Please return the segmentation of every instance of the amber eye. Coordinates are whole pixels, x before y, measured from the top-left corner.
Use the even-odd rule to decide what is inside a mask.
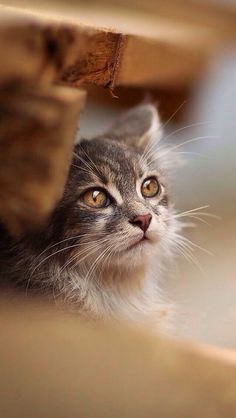
[[[83,194],[82,199],[86,205],[87,205],[94,208],[104,208],[110,205],[110,199],[107,193],[104,191],[97,189],[92,189],[90,190],[89,190]]]
[[[152,177],[145,180],[144,181],[142,184],[141,188],[141,192],[144,198],[151,198],[155,196],[159,193],[160,189],[160,186],[158,182],[155,178]]]

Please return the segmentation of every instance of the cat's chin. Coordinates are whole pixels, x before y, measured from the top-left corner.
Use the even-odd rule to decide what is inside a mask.
[[[142,238],[136,241],[129,246],[126,250],[127,251],[129,251],[136,248],[136,249],[139,248],[143,248],[143,246],[150,240],[145,236],[142,237]]]
[[[123,251],[124,252],[129,254],[138,252],[140,255],[140,253],[149,252],[157,243],[157,239],[153,237],[150,237],[145,235],[140,238],[129,244]]]
[[[151,240],[145,237],[142,237],[142,238],[134,242],[133,242],[125,248],[119,251],[118,258],[119,265],[123,264],[124,265],[129,268],[136,267],[140,265],[144,265],[153,254],[155,246],[155,243]]]

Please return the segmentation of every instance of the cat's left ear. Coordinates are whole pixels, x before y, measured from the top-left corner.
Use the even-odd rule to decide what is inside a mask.
[[[162,135],[162,131],[161,124],[158,112],[155,106],[151,104],[143,104],[135,107],[124,113],[118,118],[110,129],[106,134],[112,139],[125,142],[130,145],[135,146],[141,148],[145,148],[150,140],[159,141]]]

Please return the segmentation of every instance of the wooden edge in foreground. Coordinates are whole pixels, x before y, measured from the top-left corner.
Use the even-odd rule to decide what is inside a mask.
[[[39,82],[57,81],[78,86],[89,83],[113,89],[118,86],[163,87],[182,88],[188,86],[200,76],[213,56],[233,44],[236,38],[236,14],[233,8],[231,15],[225,13],[223,22],[217,17],[213,23],[209,16],[203,24],[186,20],[182,21],[176,18],[159,14],[158,9],[143,15],[140,11],[124,7],[116,10],[105,2],[95,2],[87,6],[83,0],[73,4],[69,2],[60,2],[56,7],[54,1],[38,8],[33,1],[26,1],[26,7],[17,7],[17,2],[12,1],[13,7],[7,7],[6,3],[0,6],[0,53],[3,58],[0,70],[0,82],[6,83],[9,77],[24,81],[35,80]]]
[[[10,232],[16,236],[34,229],[41,225],[62,196],[73,148],[74,138],[80,111],[82,109],[85,97],[85,92],[66,87],[20,87],[12,86],[0,89],[0,217]]]
[[[120,44],[123,38],[121,34],[106,30],[87,27],[82,24],[69,23],[62,18],[58,20],[51,17],[39,15],[16,8],[8,8],[0,5],[0,52],[3,59],[0,69],[0,84],[6,84],[11,80],[24,83],[30,82],[45,83],[59,82],[69,85],[95,84],[104,87],[108,87],[112,84],[117,65],[117,58],[119,54]]]
[[[1,336],[0,355],[1,363],[0,386],[0,416],[6,418],[43,418],[47,417],[54,418],[82,417],[91,418],[184,418],[232,418],[236,416],[236,353],[231,359],[220,356],[212,350],[209,356],[210,347],[204,353],[204,348],[176,342],[141,331],[129,329],[124,325],[86,324],[79,317],[62,314],[47,307],[14,303],[14,306],[1,301],[1,313],[0,318]]]

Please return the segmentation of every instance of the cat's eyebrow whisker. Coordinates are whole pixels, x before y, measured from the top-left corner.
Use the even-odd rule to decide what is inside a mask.
[[[209,135],[207,136],[201,136],[192,138],[174,146],[170,147],[166,145],[160,146],[158,146],[154,149],[150,149],[148,153],[145,154],[147,155],[142,155],[143,160],[147,159],[151,156],[152,162],[151,160],[152,163],[161,159],[172,152],[186,144],[205,139],[215,139],[219,137],[215,135]],[[178,154],[188,154],[197,155],[206,158],[211,158],[208,156],[200,153],[194,152],[182,151],[184,152],[178,152]]]
[[[142,165],[145,159],[146,160],[149,156],[150,154],[156,152],[158,148],[158,144],[155,140],[154,138],[150,141],[148,141],[148,142],[144,149],[140,158],[139,159],[139,164]],[[162,127],[158,128],[160,129],[157,129],[156,133],[158,133],[158,131],[162,130]]]
[[[85,167],[81,166],[83,165],[79,166],[73,163],[71,163],[71,166],[73,166],[77,168],[81,171],[82,171],[90,176],[92,175],[90,174],[93,174],[91,170],[92,169],[89,169]]]
[[[179,155],[191,155],[201,157],[207,159],[212,159],[212,157],[208,155],[202,154],[197,152],[185,151],[181,151],[177,152],[178,154]]]
[[[95,170],[95,172],[100,172],[98,173],[102,174],[100,170],[99,171],[99,167],[97,167],[91,158],[85,150],[83,147],[82,151],[88,159],[94,168]]]
[[[167,149],[165,153],[160,156],[162,157],[166,155],[172,151],[173,151],[187,144],[195,142],[200,140],[209,139],[215,139],[219,138],[219,136],[213,135],[210,135],[206,136],[201,136],[192,138],[174,146]]]
[[[85,154],[85,155],[89,161],[85,161],[85,159],[78,155],[79,154],[74,153],[76,157],[80,159],[90,170],[90,174],[91,172],[97,176],[97,174],[103,175],[102,174],[100,170],[95,164],[87,153],[83,148],[82,150],[83,154]]]
[[[79,155],[75,153],[74,154],[77,159],[79,159],[88,169],[90,174],[91,173],[97,175],[97,168],[96,170],[85,160]]]
[[[162,129],[164,129],[173,119],[179,111],[187,102],[187,100],[184,100],[177,108],[166,122],[163,124]]]
[[[83,168],[79,166],[78,165],[71,162],[71,164],[70,165],[75,167],[79,169],[82,169],[83,171]]]
[[[159,161],[170,154],[177,149],[189,143],[201,140],[202,139],[215,138],[219,138],[216,136],[204,136],[200,137],[192,138],[186,141],[176,145],[172,147],[166,145],[160,146],[162,147],[157,148],[155,154],[152,155],[152,161],[150,162],[154,163],[155,161]],[[212,158],[208,155],[207,155],[195,152],[187,151],[177,151],[176,154],[189,154],[196,155],[200,156],[204,158]]]
[[[148,142],[148,143],[144,149],[142,154],[139,160],[140,165],[141,164],[146,160],[149,158],[150,154],[156,153],[158,149],[158,144],[154,141],[150,141],[152,142]]]
[[[184,126],[175,130],[166,136],[164,136],[165,141],[166,140],[180,132],[181,132],[189,128],[198,127],[198,126],[202,126],[213,123],[212,121],[203,121],[205,122],[200,122],[187,125]]]
[[[174,117],[178,112],[184,105],[186,102],[186,100],[184,100],[178,107],[168,120],[165,123],[161,128],[163,130],[169,123]],[[142,162],[142,157],[144,160],[149,152],[149,156],[150,154],[150,149],[155,146],[157,145],[155,141],[152,142],[147,144],[147,145],[144,149],[143,155],[142,155],[141,160]]]
[[[162,147],[157,148],[155,154],[153,154],[152,158],[152,162],[158,161],[167,155],[186,144],[194,142],[205,139],[215,139],[219,137],[211,135],[213,136],[208,135],[210,136],[206,136],[196,137],[192,138],[181,143],[171,147],[166,145],[160,146]],[[211,158],[209,156],[205,156],[204,154],[200,154],[199,155],[203,157]],[[177,153],[180,154],[180,152]],[[196,153],[197,155],[198,155],[198,153]]]

